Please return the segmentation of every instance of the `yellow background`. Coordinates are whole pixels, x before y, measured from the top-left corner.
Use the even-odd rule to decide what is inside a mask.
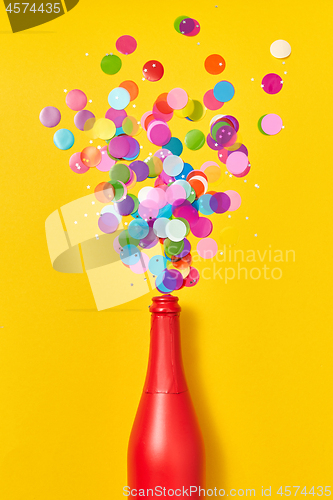
[[[87,188],[105,179],[97,170],[78,177],[68,167],[69,152],[57,150],[52,143],[53,131],[42,127],[37,116],[44,106],[55,105],[63,112],[61,126],[73,129],[73,112],[66,108],[64,89],[81,88],[93,102],[89,107],[99,116],[107,110],[107,93],[125,79],[135,79],[141,88],[134,116],[140,117],[159,94],[177,86],[184,87],[192,98],[198,99],[220,79],[230,80],[236,87],[235,97],[220,110],[238,117],[252,166],[247,182],[225,176],[222,189],[239,189],[244,203],[229,221],[225,215],[215,219],[215,235],[229,222],[240,230],[239,250],[295,249],[296,261],[282,264],[283,276],[280,280],[201,280],[197,287],[180,291],[184,363],[188,380],[204,435],[207,452],[207,486],[223,488],[256,488],[259,497],[262,486],[272,486],[272,497],[281,485],[323,486],[332,484],[332,339],[331,295],[332,91],[332,3],[328,1],[213,1],[127,2],[81,0],[71,12],[47,24],[13,36],[2,5],[1,10],[1,230],[0,403],[0,500],[95,500],[120,499],[126,480],[126,445],[144,381],[149,343],[149,294],[121,306],[97,313],[87,278],[84,274],[59,274],[51,268],[43,227],[47,216],[57,208],[88,193]],[[136,53],[121,57],[124,65],[118,75],[105,76],[98,67],[103,54],[115,51],[116,38],[129,33],[139,40]],[[257,118],[268,112],[281,114],[286,129],[273,138],[258,133]],[[182,14],[198,19],[202,32],[192,39],[175,33],[173,19]],[[141,80],[144,61],[157,58],[165,65],[165,77],[155,84]],[[270,97],[260,89],[261,78],[270,71],[284,75],[284,90]],[[226,69],[220,77],[207,74],[202,66],[206,56],[217,51],[226,59]],[[293,52],[285,64],[269,55],[270,43],[280,38],[288,40]],[[199,152],[184,151],[183,158],[199,167],[205,159],[215,160],[215,154],[206,147]],[[193,125],[175,117],[171,122],[172,132],[182,138]],[[209,111],[199,126],[205,131],[215,112]],[[87,144],[83,136],[77,140],[75,151]],[[144,150],[147,155],[151,148],[146,140]]]

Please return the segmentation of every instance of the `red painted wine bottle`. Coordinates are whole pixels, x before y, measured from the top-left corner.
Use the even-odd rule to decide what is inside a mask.
[[[179,320],[180,308],[177,297],[169,295],[154,297],[150,310],[152,314],[149,362],[144,388],[131,433],[128,449],[128,487],[137,497],[141,488],[147,496],[147,490],[153,490],[154,494],[162,490],[162,497],[175,496],[181,497],[188,496],[183,490],[191,491],[191,498],[199,498],[199,487],[205,488],[205,455],[203,439],[187,385],[182,362]]]

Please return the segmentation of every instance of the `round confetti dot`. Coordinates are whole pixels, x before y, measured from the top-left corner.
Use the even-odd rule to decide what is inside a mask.
[[[110,213],[104,213],[99,217],[98,222],[99,229],[103,232],[107,234],[113,233],[117,230],[119,223],[117,218],[114,214]]]
[[[78,153],[75,153],[70,157],[69,164],[70,167],[73,172],[80,174],[86,173],[89,169],[89,167],[82,162],[81,159],[81,153],[77,152]]]
[[[128,182],[130,178],[130,171],[129,167],[125,164],[121,163],[117,163],[112,167],[111,168],[109,174],[110,179],[113,180],[117,181],[118,180],[124,183]]]
[[[139,191],[138,196],[139,202],[141,203],[145,200],[147,199],[148,194],[153,188],[150,186],[145,186]]]
[[[248,158],[246,154],[242,152],[241,152],[236,151],[231,154],[228,157],[226,161],[226,166],[230,173],[233,174],[242,174],[248,166]]]
[[[201,120],[204,116],[206,112],[206,108],[204,106],[201,102],[197,100],[193,100],[194,107],[194,111],[186,118],[190,120],[191,121],[197,121]]]
[[[119,86],[120,87],[126,89],[130,95],[130,101],[132,101],[136,99],[139,93],[139,89],[137,84],[134,81],[130,80],[125,80],[127,81],[123,81]]]
[[[148,165],[144,162],[139,160],[136,160],[129,165],[130,167],[135,173],[137,177],[137,181],[140,182],[144,181],[148,176],[149,174],[149,169]]]
[[[146,199],[155,201],[157,204],[159,209],[163,208],[166,204],[167,203],[166,198],[166,192],[162,189],[161,189],[157,187],[154,188],[148,192],[147,197]]]
[[[67,150],[71,148],[73,146],[74,142],[74,136],[72,132],[70,130],[66,129],[60,129],[55,132],[55,133],[53,137],[53,140],[56,147],[61,150]]]
[[[101,160],[99,164],[95,166],[99,171],[104,172],[108,172],[113,166],[116,162],[116,160],[111,159],[107,152],[107,146],[103,146],[100,150],[101,154]]]
[[[179,88],[175,88],[169,92],[167,96],[167,102],[170,107],[175,110],[179,110],[184,108],[187,105],[188,101],[188,96],[184,89]]]
[[[230,200],[230,205],[228,209],[228,211],[233,211],[237,210],[240,207],[241,203],[241,197],[238,192],[237,192],[233,190],[228,190],[223,193],[228,196]]]
[[[143,67],[143,74],[145,78],[149,81],[154,82],[158,81],[163,77],[164,71],[163,65],[158,61],[154,60],[149,60],[151,61],[146,62],[144,66]]]
[[[229,101],[233,98],[235,91],[234,87],[233,86],[230,82],[226,81],[222,81],[217,83],[214,87],[213,92],[215,98],[219,101],[224,103]]]
[[[178,180],[176,180],[173,184],[173,186],[180,186],[185,190],[185,197],[187,198],[191,193],[191,186],[186,180],[182,179]],[[168,189],[167,187],[167,191],[171,186],[170,185]]]
[[[185,33],[186,36],[192,37],[198,35],[200,32],[200,26],[199,22],[194,19],[193,18],[194,23],[194,27],[192,31],[188,33]]]
[[[276,114],[268,114],[262,119],[261,124],[262,130],[268,135],[275,135],[279,133],[281,131],[283,124],[282,120],[280,116]],[[234,153],[231,157],[235,154],[237,153]]]
[[[165,252],[168,256],[172,256],[179,255],[182,251],[184,248],[184,244],[185,246],[184,240],[183,240],[176,242],[172,241],[168,238],[166,238],[163,243]]]
[[[108,203],[112,201],[114,197],[115,192],[113,186],[107,182],[101,182],[95,187],[94,192],[96,199],[102,203]]]
[[[200,170],[205,173],[208,183],[213,184],[215,184],[220,180],[221,176],[221,169],[217,163],[211,161],[207,161],[201,166]]]
[[[204,64],[206,71],[211,74],[214,75],[220,74],[225,68],[225,61],[221,55],[215,54],[211,54],[213,55],[208,56],[205,61]]]
[[[117,110],[122,110],[126,107],[127,107],[130,101],[130,95],[128,91],[124,88],[120,87],[117,87],[110,92],[108,98],[109,105],[113,108]]]
[[[108,150],[111,155],[116,158],[121,158],[126,157],[130,150],[130,145],[128,141],[126,136],[118,136],[120,137],[116,137],[112,138],[108,145]]]
[[[167,236],[171,241],[176,242],[183,240],[187,233],[187,229],[185,223],[178,219],[174,219],[170,221],[169,221],[165,229]]]
[[[176,176],[175,177],[176,180],[181,179],[185,180],[188,174],[192,171],[193,171],[193,167],[189,164],[188,163],[184,163],[183,169],[180,174],[179,174]]]
[[[195,129],[188,132],[185,137],[185,143],[187,147],[191,150],[198,150],[202,148],[204,146],[205,142],[205,137],[204,133],[200,130]]]
[[[74,89],[69,92],[66,96],[66,103],[69,108],[75,111],[79,111],[86,107],[87,102],[87,99],[86,94],[82,91],[78,89]]]
[[[127,55],[131,54],[136,50],[137,46],[137,42],[135,38],[129,35],[124,35],[120,37],[119,37],[116,42],[116,49],[122,54]]]
[[[215,240],[211,238],[205,238],[201,240],[200,240],[197,245],[197,251],[200,256],[201,257],[205,259],[211,259],[216,255],[218,250],[218,246]]]
[[[228,195],[222,192],[218,192],[218,193],[213,194],[211,198],[209,203],[211,208],[214,212],[219,214],[224,213],[229,210],[231,204],[230,199]]]
[[[122,109],[118,110],[111,107],[107,111],[105,115],[105,119],[106,118],[114,122],[114,123],[117,128],[121,127],[124,120],[127,115],[126,111]]]
[[[214,93],[213,89],[209,89],[205,94],[203,98],[204,105],[210,110],[216,110],[220,109],[223,105],[224,103],[219,101],[214,97]]]
[[[177,138],[175,137],[171,137],[170,141],[165,145],[165,149],[169,150],[173,155],[180,156],[183,151],[183,145],[181,141]]]
[[[99,118],[94,124],[94,134],[99,138],[103,140],[107,140],[111,138],[115,135],[116,131],[116,127],[114,123],[114,122],[109,119],[105,118]]]
[[[137,122],[136,118],[135,118],[131,116],[126,116],[123,121],[121,128],[122,128],[124,133],[133,137],[134,136],[138,135],[142,130],[142,129],[141,125]]]
[[[210,215],[215,212],[214,211],[210,206],[210,202],[212,195],[210,194],[205,194],[201,196],[200,195],[199,201],[198,199],[199,203],[198,212],[199,210],[202,215]]]
[[[95,147],[93,146],[89,146],[85,148],[84,148],[81,153],[81,158],[82,162],[90,168],[96,167],[101,161],[102,157],[101,151]]]
[[[128,244],[123,247],[119,254],[121,259],[123,263],[129,266],[132,266],[136,264],[140,261],[140,257],[141,253],[139,249],[134,245],[132,244]]]
[[[165,229],[167,224],[169,223],[169,219],[165,217],[159,217],[154,221],[153,228],[155,234],[160,238],[166,238],[167,236]]]
[[[128,231],[129,230],[123,230],[119,235],[118,240],[122,250],[126,245],[132,245],[136,246],[138,242],[137,240],[131,237]]]
[[[139,203],[141,204],[140,205],[138,209],[138,212],[141,218],[145,220],[150,220],[154,219],[158,216],[159,210],[158,204],[154,201],[149,199],[146,199]]]
[[[132,272],[133,272],[136,274],[141,274],[145,273],[148,269],[149,261],[149,257],[146,253],[142,252],[141,251],[140,259],[136,264],[132,265],[129,266]]]
[[[166,174],[170,176],[174,177],[182,172],[184,164],[183,160],[180,157],[176,155],[170,155],[164,160],[163,165],[163,169]]]
[[[160,120],[166,122],[170,121],[172,119],[173,115],[173,111],[172,109],[171,113],[166,114],[159,111],[157,107],[156,103],[155,103],[152,111],[153,115],[156,120]]]
[[[111,55],[104,56],[101,62],[101,68],[103,72],[109,75],[113,75],[117,73],[118,73],[122,66],[122,62],[120,58],[116,55],[110,54]]]
[[[61,119],[61,115],[60,111],[56,108],[52,106],[46,106],[48,107],[43,108],[39,116],[40,122],[46,127],[50,128],[54,127],[58,125]]]
[[[175,115],[181,118],[185,118],[192,114],[194,112],[195,104],[194,106],[194,102],[190,97],[185,107],[179,110],[176,110],[174,111]]]
[[[281,91],[281,90],[283,86],[282,79],[279,75],[272,73],[265,75],[263,79],[262,80],[262,87],[265,92],[269,94],[276,94]]]
[[[191,18],[185,18],[180,22],[179,29],[181,33],[186,35],[190,33],[194,30],[195,26],[195,21]]]
[[[167,259],[163,256],[161,255],[158,255],[151,257],[149,263],[149,270],[152,274],[156,276],[163,272],[166,267],[167,263]]]
[[[209,219],[205,217],[199,217],[197,221],[195,224],[191,224],[191,231],[193,235],[199,238],[204,238],[210,235],[213,229],[213,225],[210,219]]]
[[[271,44],[270,49],[270,53],[276,58],[280,58],[278,59],[284,58],[288,58],[291,53],[291,47],[289,43],[287,41],[283,40],[276,40]]]
[[[189,274],[186,279],[185,286],[187,287],[191,287],[195,286],[198,282],[200,277],[199,272],[196,268],[191,267],[190,270]]]
[[[78,111],[74,117],[74,123],[77,128],[82,131],[86,130],[85,129],[85,123],[86,123],[88,119],[95,118],[95,116],[91,111],[87,110],[80,110],[82,111]],[[94,125],[95,121],[94,119],[94,122],[90,122]]]
[[[168,126],[165,122],[156,120],[149,124],[147,131],[147,137],[149,141],[158,146],[164,146],[170,141],[171,137],[171,132]]]
[[[178,16],[174,22],[174,26],[175,30],[179,33],[181,33],[180,26],[181,22],[189,17],[187,16]]]
[[[171,205],[177,201],[178,200],[185,201],[187,197],[185,189],[180,185],[172,184],[167,188],[166,193],[166,198],[167,202]]]
[[[163,169],[163,163],[160,158],[153,156],[155,157],[150,157],[150,158],[147,162],[147,164],[149,168],[149,178],[154,178],[161,174],[161,173]]]
[[[140,240],[144,238],[148,235],[149,231],[149,226],[147,222],[145,220],[141,219],[135,219],[130,222],[130,223],[128,227],[128,231],[131,237],[135,239]]]

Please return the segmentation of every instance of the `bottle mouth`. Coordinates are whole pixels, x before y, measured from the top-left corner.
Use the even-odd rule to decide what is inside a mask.
[[[178,313],[182,310],[178,303],[179,300],[178,297],[169,294],[165,294],[167,295],[157,296],[152,298],[152,304],[149,309],[151,313]]]

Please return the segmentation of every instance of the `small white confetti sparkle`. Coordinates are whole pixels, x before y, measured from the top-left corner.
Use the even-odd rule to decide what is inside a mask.
[[[255,237],[257,237],[257,234],[254,234]]]
[[[152,67],[156,67],[156,66],[155,62],[153,65],[152,63]]]
[[[144,72],[147,72],[147,68],[146,69],[145,67]]]
[[[84,54],[87,56],[90,54],[86,53]]]
[[[284,66],[285,62],[285,61],[283,61],[282,63]]]
[[[95,234],[96,239],[99,239],[99,235],[97,234]]]
[[[220,252],[220,255],[223,255],[223,252]]]
[[[251,81],[254,81],[254,78],[251,78]]]
[[[98,144],[97,149],[101,149],[101,146],[99,145]]]
[[[133,104],[133,108],[136,108],[136,104]]]
[[[143,147],[144,146],[140,145],[140,149],[143,149]]]
[[[128,225],[127,221],[126,223],[125,221],[125,225]]]
[[[244,182],[246,183],[247,181],[245,178]]]
[[[284,125],[280,128],[284,129],[286,127]]]
[[[87,215],[89,214],[84,214],[85,217],[89,216]]]
[[[244,218],[247,220],[250,218],[247,216]]]
[[[94,102],[90,99],[89,102],[90,103]]]
[[[261,84],[261,87],[264,88],[264,84]]]
[[[87,189],[90,189],[90,185],[89,186],[88,184]]]
[[[284,71],[284,74],[287,74],[287,71]]]
[[[145,78],[143,76],[142,81],[145,81]]]
[[[98,213],[97,211],[96,215],[100,215],[99,211]]]
[[[282,84],[285,82],[282,80],[279,82]]]
[[[67,89],[64,89],[65,94],[67,91]]]
[[[229,174],[229,177],[232,177],[232,174]]]
[[[197,42],[197,45],[200,45],[200,42]]]
[[[74,221],[74,224],[77,224],[77,221]]]
[[[228,171],[225,171],[226,176],[228,173]]]
[[[219,66],[222,66],[222,62],[221,63],[220,61]]]
[[[89,143],[92,144],[93,142],[93,140],[90,140]]]
[[[93,206],[95,203],[95,201],[92,201]]]
[[[228,218],[231,218],[231,215],[228,215]]]

